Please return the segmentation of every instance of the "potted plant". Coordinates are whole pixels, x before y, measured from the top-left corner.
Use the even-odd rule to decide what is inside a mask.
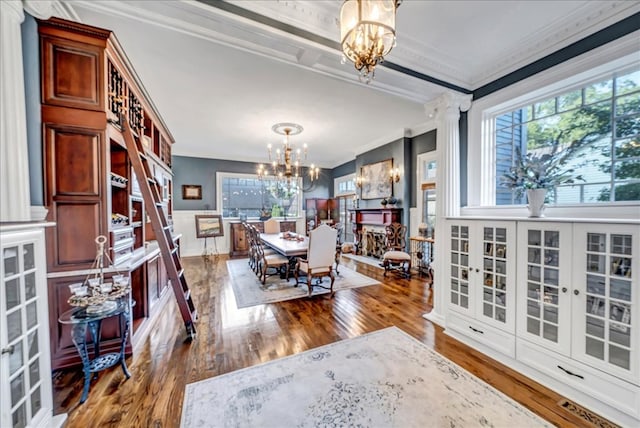
[[[514,191],[519,198],[527,193],[529,217],[542,217],[545,206],[545,201],[548,190],[553,189],[562,184],[570,184],[578,180],[585,181],[581,175],[574,176],[575,169],[567,167],[567,162],[575,155],[581,144],[573,143],[563,147],[559,144],[553,144],[550,148],[533,150],[523,154],[520,149],[516,147],[516,156],[515,165],[502,175],[501,180],[502,185]]]

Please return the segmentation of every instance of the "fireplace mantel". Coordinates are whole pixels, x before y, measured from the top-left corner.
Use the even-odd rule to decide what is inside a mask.
[[[395,222],[401,222],[403,208],[365,208],[363,209],[352,209],[348,210],[350,214],[350,220],[353,226],[354,237],[357,251],[359,253],[361,249],[362,235],[363,225],[370,225],[385,226]]]

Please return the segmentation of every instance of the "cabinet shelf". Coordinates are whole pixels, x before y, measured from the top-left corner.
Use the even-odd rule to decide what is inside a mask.
[[[127,184],[116,181],[111,180],[111,186],[117,188],[125,189],[127,188]]]

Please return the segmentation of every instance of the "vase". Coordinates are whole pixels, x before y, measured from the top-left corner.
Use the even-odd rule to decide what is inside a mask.
[[[527,207],[529,211],[529,217],[533,218],[544,217],[545,201],[547,189],[527,189],[527,197],[528,203]]]

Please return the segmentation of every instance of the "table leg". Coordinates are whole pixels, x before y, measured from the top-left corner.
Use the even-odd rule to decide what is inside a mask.
[[[127,308],[124,312],[120,314],[119,318],[121,326],[121,331],[123,331],[120,352],[120,359],[122,370],[128,380],[131,376],[126,365],[125,356],[125,350],[131,319],[130,308],[128,305]],[[124,326],[122,325],[124,322]]]
[[[77,349],[82,361],[84,380],[83,392],[81,397],[80,404],[84,403],[87,399],[89,390],[91,377],[90,368],[90,362],[87,350],[86,341],[86,337],[87,323],[77,323],[72,328],[72,340]]]

